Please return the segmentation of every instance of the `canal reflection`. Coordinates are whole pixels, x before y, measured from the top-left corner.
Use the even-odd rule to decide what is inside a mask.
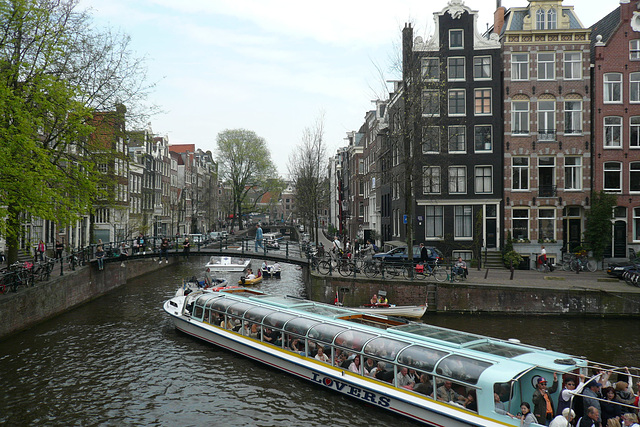
[[[299,425],[314,426],[402,426],[414,423],[295,378],[177,332],[162,309],[162,302],[172,296],[184,277],[203,274],[202,264],[192,263],[165,267],[160,272],[133,280],[114,292],[8,339],[0,343],[0,425],[223,425],[246,426]],[[424,321],[447,327],[505,338],[517,338],[527,343],[589,356],[597,360],[633,364],[639,341],[634,320],[560,319],[549,317],[428,315]],[[301,271],[293,265],[283,265],[283,279],[265,280],[259,288],[272,293],[305,296]],[[236,281],[239,275],[233,274],[228,277]]]

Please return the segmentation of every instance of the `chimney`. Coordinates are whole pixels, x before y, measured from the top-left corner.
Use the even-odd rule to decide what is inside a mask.
[[[631,19],[633,14],[632,8],[630,0],[620,0],[620,18],[621,22],[626,22],[626,23],[630,22]]]
[[[504,24],[505,14],[506,8],[501,6],[500,5],[501,1],[497,0],[497,4],[498,6],[495,12],[494,13],[494,27],[493,32],[497,34],[498,36],[501,34]]]

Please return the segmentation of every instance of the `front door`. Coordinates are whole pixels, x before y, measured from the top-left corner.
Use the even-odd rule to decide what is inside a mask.
[[[486,205],[486,248],[497,248],[497,209],[496,205]]]
[[[615,221],[614,225],[613,242],[613,257],[618,258],[622,258],[626,257],[626,247],[627,243],[626,238],[626,222],[622,221]]]

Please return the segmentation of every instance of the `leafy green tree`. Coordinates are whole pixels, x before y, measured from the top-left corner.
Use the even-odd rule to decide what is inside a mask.
[[[601,259],[607,246],[611,245],[612,227],[613,209],[617,204],[617,196],[601,191],[598,193],[594,193],[592,200],[591,209],[586,212],[586,220],[584,238],[589,245],[596,259]]]
[[[7,237],[8,263],[17,259],[19,241],[23,233],[23,223],[33,217],[56,221],[63,226],[72,223],[81,215],[88,213],[97,194],[100,174],[96,166],[111,154],[102,147],[91,147],[93,111],[113,109],[120,102],[136,102],[144,97],[144,69],[141,62],[131,57],[128,48],[128,38],[108,33],[100,33],[91,28],[89,16],[75,11],[77,0],[10,0],[0,3],[0,217],[7,219],[0,222],[0,235]]]
[[[221,131],[217,137],[217,159],[219,166],[219,174],[222,180],[228,183],[231,188],[232,205],[235,213],[234,218],[242,218],[244,205],[250,192],[259,189],[267,190],[270,186],[270,181],[276,172],[276,168],[271,159],[270,152],[264,139],[257,136],[255,132],[243,129],[234,129]],[[241,229],[243,221],[238,221]]]

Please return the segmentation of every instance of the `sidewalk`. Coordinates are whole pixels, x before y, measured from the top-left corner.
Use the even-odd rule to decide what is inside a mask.
[[[628,285],[624,282],[599,270],[595,272],[582,272],[578,273],[559,270],[548,273],[542,273],[535,270],[515,270],[513,274],[513,280],[510,279],[512,273],[506,269],[489,269],[488,274],[486,269],[479,270],[470,267],[468,279],[455,283],[474,285],[492,285],[514,287],[518,287],[570,289],[599,290],[605,292],[620,292],[640,294],[640,288]]]

